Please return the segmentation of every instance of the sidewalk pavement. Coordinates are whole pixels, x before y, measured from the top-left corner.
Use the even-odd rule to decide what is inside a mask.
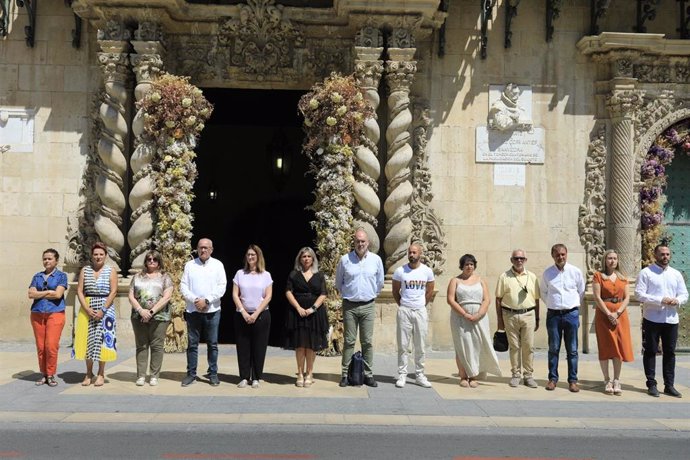
[[[503,377],[490,376],[476,388],[460,388],[453,352],[431,352],[427,354],[426,369],[433,388],[427,389],[415,385],[413,373],[403,389],[396,388],[397,358],[392,354],[376,354],[374,367],[378,388],[360,387],[340,388],[340,357],[316,357],[315,384],[310,388],[294,387],[296,367],[293,352],[269,347],[263,380],[259,389],[238,389],[237,364],[234,345],[221,345],[219,354],[220,386],[212,388],[203,377],[193,385],[184,388],[179,385],[185,374],[186,359],[184,354],[166,354],[159,386],[135,387],[136,367],[132,349],[120,350],[118,360],[106,366],[106,384],[102,387],[81,387],[85,363],[70,359],[71,348],[61,347],[58,369],[58,387],[34,386],[39,377],[33,343],[0,343],[0,424],[37,421],[69,423],[254,424],[271,424],[413,426],[452,426],[530,428],[583,428],[626,430],[690,431],[690,355],[677,356],[676,388],[684,394],[683,400],[663,395],[655,399],[647,395],[640,356],[632,363],[624,363],[621,380],[623,389],[622,396],[606,395],[596,354],[580,354],[579,373],[581,392],[570,393],[563,378],[554,392],[545,391],[547,368],[545,351],[539,352],[535,358],[535,377],[540,385],[538,389],[508,387],[510,367],[506,352],[499,355]],[[204,373],[204,345],[200,349],[199,373]],[[561,377],[566,375],[566,362],[562,355],[560,369]],[[661,377],[661,361],[659,357],[657,375]]]

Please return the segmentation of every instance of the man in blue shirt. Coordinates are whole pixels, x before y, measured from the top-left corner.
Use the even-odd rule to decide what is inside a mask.
[[[364,384],[371,387],[376,387],[377,383],[373,376],[373,333],[376,315],[375,299],[382,290],[384,283],[384,267],[381,259],[378,255],[368,251],[369,239],[365,231],[361,228],[355,232],[355,249],[342,257],[337,267],[335,284],[343,299],[344,347],[342,355],[342,378],[340,384],[341,388],[349,385],[347,375],[348,367],[353,354],[358,330],[364,361]]]

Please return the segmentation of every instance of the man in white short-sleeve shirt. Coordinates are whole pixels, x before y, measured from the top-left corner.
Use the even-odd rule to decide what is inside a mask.
[[[432,269],[420,262],[423,251],[419,244],[413,243],[408,249],[408,257],[409,263],[396,269],[393,275],[392,292],[398,307],[396,326],[397,330],[398,358],[398,378],[396,382],[396,387],[400,388],[404,387],[407,377],[408,356],[410,352],[410,345],[414,343],[415,355],[415,384],[429,389],[431,385],[424,374],[425,340],[428,328],[428,318],[426,306],[431,300],[434,288],[434,275]]]

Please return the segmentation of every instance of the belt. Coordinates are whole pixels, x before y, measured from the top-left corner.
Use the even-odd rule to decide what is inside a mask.
[[[501,309],[505,311],[517,314],[524,314],[532,311],[536,309],[536,307],[532,307],[524,309],[514,309],[507,307],[501,306]]]
[[[354,305],[363,305],[373,303],[375,300],[375,298],[370,300],[364,301],[354,301],[347,299],[342,299],[349,304]]]
[[[623,299],[615,297],[611,297],[613,298],[603,298],[602,301],[607,302],[615,303],[622,302]]]
[[[548,313],[560,315],[563,315],[579,310],[579,307],[572,307],[574,308],[561,310],[559,309],[548,309]]]

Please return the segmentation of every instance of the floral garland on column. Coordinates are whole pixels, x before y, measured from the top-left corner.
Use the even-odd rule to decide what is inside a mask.
[[[298,107],[304,118],[304,129],[306,136],[303,146],[304,152],[310,160],[310,172],[316,179],[315,201],[311,208],[315,213],[315,219],[311,224],[316,232],[316,251],[319,255],[321,269],[326,277],[327,297],[326,303],[330,327],[329,348],[324,354],[333,355],[342,351],[343,332],[341,302],[335,286],[335,273],[340,257],[350,251],[353,228],[352,210],[354,205],[353,185],[354,148],[358,145],[363,135],[365,119],[373,116],[373,109],[364,99],[362,91],[353,76],[344,76],[334,73],[322,83],[315,84],[309,92],[301,98]]]
[[[191,203],[194,197],[193,187],[197,174],[194,149],[199,135],[204,128],[204,123],[211,115],[213,108],[197,87],[189,83],[189,78],[164,74],[153,82],[150,90],[136,105],[143,112],[144,128],[141,141],[149,144],[156,151],[152,164],[155,183],[154,192],[155,223],[154,245],[162,255],[167,273],[171,276],[175,288],[170,304],[172,319],[167,331],[165,345],[165,352],[177,352],[185,350],[187,345],[186,325],[183,319],[185,303],[178,289],[185,264],[191,256],[192,221]]]
[[[649,149],[641,168],[641,175],[642,185],[639,191],[641,215],[642,243],[642,265],[647,266],[655,261],[653,251],[655,246],[660,243],[669,244],[669,237],[664,231],[662,210],[664,198],[664,191],[667,184],[666,167],[670,165],[676,154],[683,154],[690,155],[690,120],[685,120],[669,128],[657,138],[655,143]]]

